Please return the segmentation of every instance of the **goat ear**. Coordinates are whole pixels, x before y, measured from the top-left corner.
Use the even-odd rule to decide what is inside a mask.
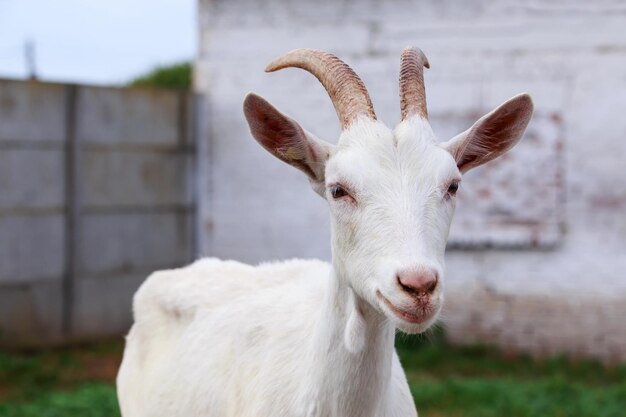
[[[297,168],[306,173],[312,183],[317,184],[324,182],[325,163],[329,156],[330,150],[330,145],[318,140],[314,136],[303,130],[297,122],[282,113],[261,97],[253,93],[249,93],[246,97],[243,104],[244,113],[252,135],[259,144],[279,159]]]
[[[443,145],[452,155],[456,161],[459,170],[463,173],[498,157],[513,147],[521,138],[531,118],[533,111],[533,104],[529,95],[525,93],[516,96],[507,101],[480,119],[468,130],[458,135]]]

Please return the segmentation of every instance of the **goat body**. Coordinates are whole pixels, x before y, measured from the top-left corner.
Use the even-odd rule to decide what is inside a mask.
[[[408,416],[416,414],[405,376],[393,347],[394,327],[387,321],[377,319],[369,306],[362,306],[349,288],[340,288],[330,264],[314,260],[295,260],[251,266],[236,262],[208,258],[181,269],[156,272],[140,287],[134,298],[135,324],[127,338],[127,346],[118,378],[119,399],[124,417],[225,416],[241,417],[278,416]]]

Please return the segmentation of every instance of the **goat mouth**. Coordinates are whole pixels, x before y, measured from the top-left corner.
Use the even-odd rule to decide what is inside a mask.
[[[418,314],[404,310],[396,306],[390,301],[378,290],[376,292],[377,297],[383,302],[386,307],[390,310],[398,317],[410,323],[417,324],[422,324],[426,322],[431,319],[434,315],[436,309],[432,307],[429,302],[422,310],[422,314]]]

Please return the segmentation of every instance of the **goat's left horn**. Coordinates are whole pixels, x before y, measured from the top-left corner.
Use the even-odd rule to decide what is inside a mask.
[[[405,120],[406,118],[417,114],[422,118],[426,120],[428,118],[423,71],[423,67],[430,68],[429,63],[424,53],[419,48],[409,47],[404,50],[401,56],[401,65],[399,82],[400,90],[401,120]]]
[[[323,85],[330,97],[341,123],[344,130],[361,115],[373,120],[377,120],[370,97],[363,82],[351,68],[336,56],[326,52],[310,49],[296,49],[270,63],[266,68],[266,72],[271,72],[290,67],[295,67],[303,69],[314,75]]]

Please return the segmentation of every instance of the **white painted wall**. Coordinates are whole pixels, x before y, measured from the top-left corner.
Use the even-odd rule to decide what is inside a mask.
[[[563,1],[374,1],[200,0],[200,47],[196,68],[196,89],[209,94],[206,177],[203,181],[203,248],[207,254],[253,262],[294,256],[329,258],[328,220],[324,201],[310,191],[303,175],[266,154],[250,137],[240,107],[246,91],[255,90],[320,137],[333,141],[339,134],[339,125],[327,94],[311,75],[295,69],[267,75],[262,70],[272,59],[293,48],[310,47],[332,51],[353,66],[369,88],[378,116],[392,126],[400,118],[397,79],[400,51],[409,44],[423,48],[432,65],[426,76],[429,111],[436,117],[435,132],[448,133],[447,120],[457,120],[459,115],[482,113],[522,90],[532,93],[538,116],[534,129],[544,145],[556,128],[555,152],[543,154],[543,163],[537,166],[528,147],[506,162],[501,172],[534,174],[513,186],[500,184],[505,173],[490,179],[481,174],[465,181],[489,185],[498,194],[493,204],[507,200],[503,187],[519,201],[513,217],[523,219],[523,212],[545,213],[546,227],[539,236],[549,244],[531,248],[527,242],[514,249],[449,250],[446,324],[450,337],[457,342],[482,341],[541,354],[557,352],[596,356],[608,360],[626,360],[626,181],[623,176],[626,151],[626,1],[567,2]],[[491,229],[496,246],[506,242],[506,229]],[[458,209],[459,218],[464,217],[462,204]]]

